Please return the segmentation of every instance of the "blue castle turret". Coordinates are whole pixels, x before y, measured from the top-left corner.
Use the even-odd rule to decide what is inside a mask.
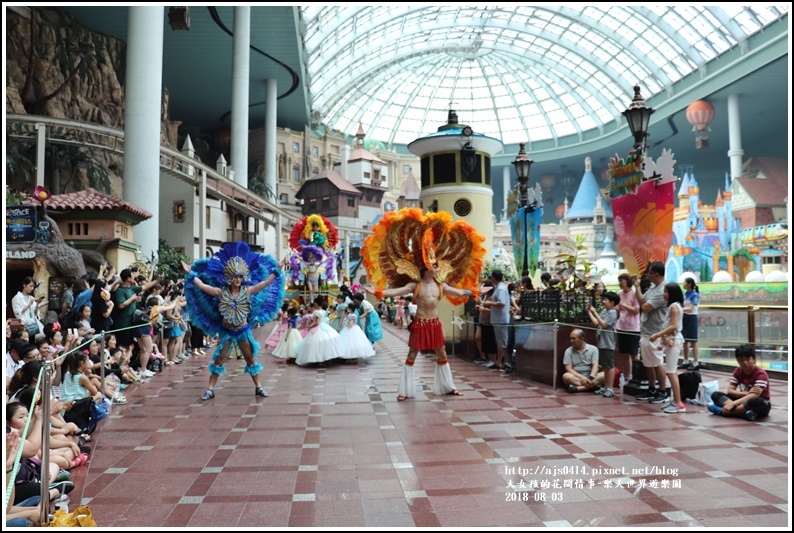
[[[725,190],[718,190],[716,199],[713,205],[704,205],[699,199],[699,188],[691,165],[684,174],[678,194],[678,207],[674,209],[673,238],[672,248],[668,261],[669,279],[678,281],[676,276],[687,271],[699,274],[703,282],[711,279],[715,247],[718,245],[722,253],[730,253],[736,249],[737,236],[739,232],[739,221],[732,216],[732,194],[730,190],[730,180],[726,173]]]

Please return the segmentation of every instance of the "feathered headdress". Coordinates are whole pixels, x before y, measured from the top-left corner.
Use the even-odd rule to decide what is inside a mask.
[[[373,229],[373,234],[366,238],[362,250],[363,262],[369,277],[378,292],[388,286],[403,286],[412,281],[420,281],[422,269],[429,268],[435,270],[435,281],[459,288],[472,290],[476,295],[479,274],[483,267],[483,258],[486,251],[482,244],[485,238],[466,222],[461,220],[453,221],[451,215],[445,211],[423,215],[420,208],[406,208],[396,212],[387,212]],[[446,295],[448,300],[457,306],[468,299]]]
[[[314,214],[302,218],[297,222],[290,233],[289,242],[290,247],[296,251],[300,252],[305,245],[310,244],[318,245],[327,250],[335,250],[339,242],[338,231],[331,221],[322,215]],[[321,244],[313,242],[314,223],[317,223],[317,230],[325,238],[325,242]]]

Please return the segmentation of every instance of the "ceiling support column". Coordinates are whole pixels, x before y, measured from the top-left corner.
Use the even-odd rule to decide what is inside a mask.
[[[268,78],[265,82],[265,112],[264,135],[264,174],[266,189],[272,193],[272,198],[266,198],[277,204],[278,196],[276,175],[278,154],[277,153],[277,80]]]
[[[730,159],[731,178],[742,177],[743,150],[741,144],[741,128],[739,114],[739,98],[738,94],[730,94],[728,97],[728,117],[729,139],[729,149],[727,153]]]
[[[508,206],[508,200],[510,189],[510,170],[509,166],[503,166],[503,201],[502,222],[505,222],[508,218],[507,214]]]
[[[248,184],[248,151],[250,60],[250,26],[251,10],[250,6],[235,6],[234,11],[234,28],[232,70],[231,143],[230,162],[236,172],[234,181],[247,188]]]
[[[162,70],[164,15],[164,7],[137,6],[128,8],[126,86],[124,122],[123,194],[124,200],[153,213],[152,219],[143,221],[134,228],[134,241],[140,246],[141,258],[144,262],[159,251],[160,141],[162,86]]]

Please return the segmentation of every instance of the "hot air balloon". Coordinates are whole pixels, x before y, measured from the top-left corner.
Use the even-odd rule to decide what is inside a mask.
[[[542,187],[545,192],[549,192],[554,186],[556,182],[556,176],[550,173],[542,176],[539,181]]]
[[[693,130],[695,133],[695,143],[696,149],[703,149],[708,148],[709,144],[708,139],[709,126],[715,115],[713,105],[704,100],[698,100],[689,105],[686,110],[686,116],[689,123],[693,125]]]
[[[566,211],[565,205],[560,205],[555,209],[555,214],[559,220],[561,220],[565,217]]]

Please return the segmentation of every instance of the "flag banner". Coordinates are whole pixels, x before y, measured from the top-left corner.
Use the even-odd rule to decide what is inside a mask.
[[[511,234],[513,246],[513,251],[517,272],[520,273],[524,271],[524,265],[527,252],[526,249],[527,244],[524,239],[525,233],[525,208],[519,208],[514,216],[510,220]]]
[[[540,225],[542,222],[543,208],[538,206],[535,210],[528,214],[528,220],[527,224],[528,234],[529,260],[528,271],[530,276],[534,276],[539,266],[540,247]]]

